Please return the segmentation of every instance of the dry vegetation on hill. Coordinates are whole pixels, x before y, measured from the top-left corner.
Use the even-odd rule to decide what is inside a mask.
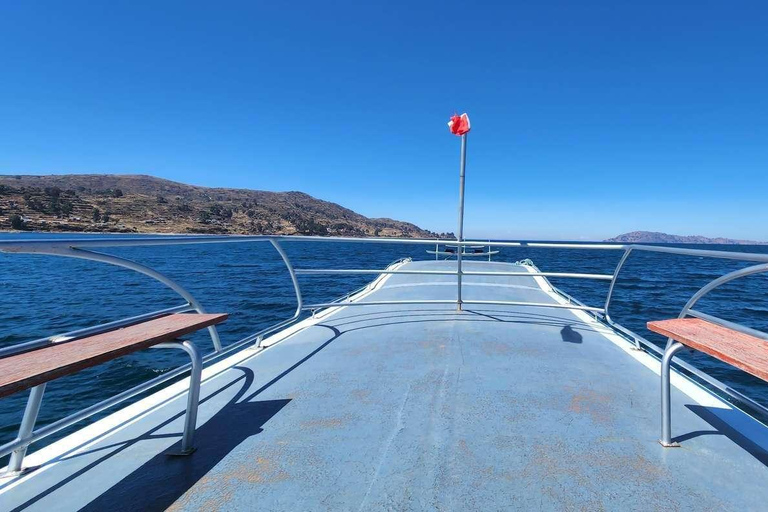
[[[721,237],[713,238],[696,235],[677,235],[658,232],[640,231],[633,231],[605,240],[607,242],[634,243],[663,243],[686,244],[717,244],[740,245],[763,245],[766,243],[757,241],[734,239]]]
[[[337,204],[320,200],[300,192],[270,192],[253,190],[198,187],[142,175],[52,175],[48,176],[0,176],[0,228],[7,230],[150,233],[271,234],[288,234],[343,236],[433,237],[437,235],[409,223],[385,218],[367,218]]]

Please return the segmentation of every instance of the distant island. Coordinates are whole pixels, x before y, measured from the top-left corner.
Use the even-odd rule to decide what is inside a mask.
[[[145,175],[84,175],[73,174],[37,176],[15,175],[0,175],[0,230],[64,232],[173,233],[318,235],[327,236],[367,236],[432,238],[438,236],[453,237],[451,233],[437,234],[410,223],[386,218],[369,218],[334,203],[321,200],[301,192],[272,192],[246,189],[212,188],[188,185]]]
[[[720,237],[716,238],[711,238],[697,235],[689,236],[674,235],[660,232],[640,231],[627,232],[616,237],[605,240],[605,242],[634,243],[663,243],[686,244],[720,244],[743,245],[764,245],[768,242],[763,242],[725,238]]]

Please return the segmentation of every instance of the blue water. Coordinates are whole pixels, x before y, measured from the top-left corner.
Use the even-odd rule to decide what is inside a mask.
[[[0,254],[0,310],[1,314],[0,347],[181,304],[182,300],[160,283],[131,271],[99,263],[51,256]],[[100,249],[106,252],[142,262],[183,284],[210,312],[229,312],[232,318],[219,329],[225,345],[292,315],[295,305],[293,289],[281,259],[268,243],[249,243]],[[675,317],[690,296],[708,281],[750,263],[664,254],[637,252],[630,257],[617,284],[611,309],[612,319],[663,346],[665,340],[644,329],[647,320]],[[185,355],[177,351],[151,350],[125,357],[48,384],[38,425],[46,424],[185,363]],[[285,247],[296,268],[382,268],[403,256],[426,260],[425,246],[364,244],[286,243]],[[768,330],[768,304],[764,292],[768,279],[761,275],[741,279],[712,293],[696,308],[761,330]],[[622,251],[504,248],[495,260],[514,262],[529,257],[544,271],[612,273]],[[700,353],[684,356],[700,368],[763,403],[768,405],[768,385]],[[301,287],[307,302],[330,301],[367,283],[375,276],[304,276]],[[556,280],[552,283],[588,305],[603,306],[609,283],[584,280]],[[11,440],[15,436],[28,394],[22,393],[0,400],[0,444]],[[768,252],[767,246],[716,246],[719,250]],[[192,338],[205,352],[211,351],[211,342],[204,331]],[[56,235],[0,234],[0,239],[52,237]],[[37,448],[73,430],[69,429],[36,444]],[[72,428],[81,428],[97,416]],[[62,235],[57,238],[72,238],[76,235]]]

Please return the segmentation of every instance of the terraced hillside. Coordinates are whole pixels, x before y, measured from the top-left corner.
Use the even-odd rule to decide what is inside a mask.
[[[47,176],[0,176],[0,228],[7,230],[152,233],[285,234],[356,236],[432,237],[437,235],[410,223],[384,218],[369,218],[334,203],[320,200],[301,192],[272,192],[242,189],[211,188],[188,185],[145,175],[51,175]]]

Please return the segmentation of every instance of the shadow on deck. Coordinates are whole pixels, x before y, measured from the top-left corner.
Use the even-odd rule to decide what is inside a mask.
[[[754,440],[748,437],[733,425],[739,426],[744,423],[744,414],[733,409],[714,408],[698,405],[689,404],[685,406],[714,428],[714,430],[704,430],[692,431],[675,437],[673,441],[681,443],[697,437],[709,435],[721,435],[726,437],[768,468],[768,451]],[[749,432],[753,435],[758,435],[762,432]]]
[[[251,401],[328,346],[342,334],[335,327],[323,326],[331,330],[334,335],[306,356],[243,399],[254,382],[254,373],[250,368],[238,366],[232,368],[243,372],[242,376],[219,388],[202,400],[201,404],[242,381],[242,385],[235,396],[211,418],[196,430],[196,451],[188,456],[176,456],[168,454],[178,450],[180,441],[164,452],[156,455],[81,509],[89,511],[122,510],[128,505],[130,509],[146,511],[165,510],[204,477],[215,466],[224,459],[245,440],[262,432],[263,426],[289,403],[290,399]],[[144,434],[131,440],[78,453],[65,459],[72,459],[88,455],[98,451],[114,449],[53,486],[46,489],[13,510],[21,511],[120,453],[142,441],[166,437],[179,437],[181,434],[156,434],[163,428],[182,416],[182,412],[163,422]]]
[[[129,503],[132,509],[146,511],[165,510],[208,473],[217,464],[225,458],[245,440],[263,431],[262,426],[291,401],[288,399],[263,401],[231,403],[222,409],[212,418],[197,430],[198,448],[195,453],[187,457],[170,456],[165,453],[158,454],[81,510],[89,511],[119,510]],[[241,475],[244,479],[249,475]]]

